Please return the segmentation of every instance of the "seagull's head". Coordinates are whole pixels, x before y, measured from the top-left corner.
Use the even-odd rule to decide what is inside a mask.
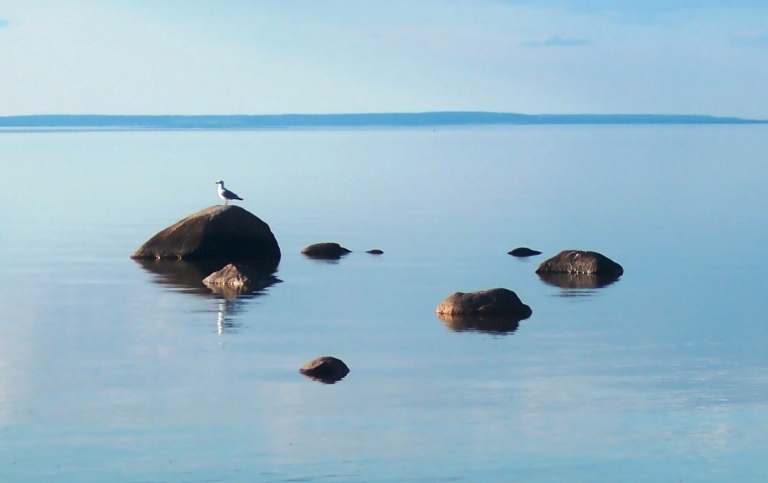
[[[215,184],[223,186],[224,184],[225,183],[221,180],[220,180],[216,182],[215,183]]]

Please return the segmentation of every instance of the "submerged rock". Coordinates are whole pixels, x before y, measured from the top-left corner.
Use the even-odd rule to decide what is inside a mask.
[[[468,316],[472,315],[479,316],[506,317],[518,320],[528,319],[532,313],[531,308],[520,300],[516,293],[504,288],[495,288],[490,290],[468,293],[456,292],[443,301],[436,309],[436,314],[451,316]]]
[[[525,247],[518,247],[508,252],[508,254],[517,257],[528,257],[538,255],[542,253],[542,252]]]
[[[257,271],[246,265],[238,264],[228,264],[222,269],[211,274],[202,281],[207,285],[225,285],[237,287],[247,286],[252,284],[261,282],[265,277],[263,272]]]
[[[222,260],[226,262],[258,262],[262,269],[275,268],[279,264],[281,253],[277,242],[267,223],[241,207],[232,205],[218,205],[197,212],[160,231],[146,242],[131,257],[135,259],[176,260]]]
[[[309,362],[300,369],[300,373],[312,379],[328,384],[332,384],[339,381],[345,377],[350,371],[346,364],[339,359],[329,356],[324,356]]]
[[[311,258],[324,259],[338,259],[352,251],[334,242],[324,242],[310,245],[304,248],[301,253]]]
[[[376,255],[380,255],[384,253],[382,250],[378,249],[373,249],[369,250],[365,253]]]
[[[591,274],[618,277],[623,274],[623,270],[622,266],[602,254],[592,251],[566,250],[561,252],[557,255],[541,263],[536,271],[537,274],[558,273],[587,274]]]

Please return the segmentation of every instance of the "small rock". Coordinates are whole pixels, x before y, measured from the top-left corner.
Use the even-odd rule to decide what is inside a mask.
[[[384,253],[382,250],[378,249],[373,249],[369,250],[365,253],[376,255],[380,255]]]
[[[466,315],[489,316],[508,317],[520,320],[529,318],[532,313],[531,308],[520,300],[516,293],[504,288],[495,288],[490,290],[468,293],[456,292],[443,301],[436,309],[437,314],[448,315]]]
[[[325,242],[310,245],[303,249],[301,253],[311,258],[324,259],[338,259],[352,251],[341,246],[337,243],[331,242]]]
[[[585,274],[608,275],[617,277],[623,275],[623,270],[622,266],[601,254],[593,251],[565,250],[540,264],[536,271],[537,274],[548,273],[576,273]]]
[[[528,257],[538,255],[542,253],[542,252],[525,247],[518,247],[507,253],[516,257]]]
[[[262,278],[262,274],[245,265],[239,264],[228,264],[222,269],[211,274],[202,281],[207,285],[226,285],[239,287],[251,284]]]
[[[332,384],[343,379],[350,371],[346,364],[339,359],[329,356],[324,356],[309,362],[302,367],[299,372],[304,375],[312,379],[328,384]]]

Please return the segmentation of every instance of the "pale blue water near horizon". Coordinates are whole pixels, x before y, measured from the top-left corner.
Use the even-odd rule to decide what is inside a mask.
[[[765,215],[768,147],[765,126],[513,126],[467,128],[153,132],[2,132],[0,138],[5,187],[0,196],[0,481],[98,482],[317,481],[762,481],[768,467],[768,335],[764,305],[768,260],[761,256],[768,237]],[[213,183],[219,179],[245,199],[241,205],[269,223],[283,251],[276,283],[249,297],[226,301],[211,293],[170,284],[128,257],[148,237],[184,216],[218,202]],[[450,293],[502,286],[514,290],[534,311],[514,332],[455,331],[434,315],[435,306]],[[563,289],[543,282],[533,273],[539,262],[563,249],[595,249],[622,264],[626,274],[604,288]],[[300,376],[298,367],[321,354],[340,357],[352,372],[336,385],[324,385]],[[354,251],[334,264],[305,259],[299,252],[305,245],[334,240]],[[522,261],[505,253],[518,245],[540,249],[543,255]],[[363,253],[373,247],[385,251],[379,257]]]

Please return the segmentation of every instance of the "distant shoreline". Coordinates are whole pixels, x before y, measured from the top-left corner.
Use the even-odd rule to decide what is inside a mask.
[[[625,114],[556,114],[536,115],[488,112],[425,112],[421,113],[308,114],[258,115],[50,115],[0,116],[0,130],[16,132],[58,130],[241,130],[295,128],[410,127],[468,126],[475,125],[637,125],[768,124],[768,120],[759,120],[730,117],[695,115]]]

